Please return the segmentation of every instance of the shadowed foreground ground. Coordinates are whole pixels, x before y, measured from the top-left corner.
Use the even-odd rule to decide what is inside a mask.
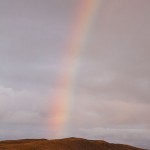
[[[131,146],[119,144],[114,144],[103,141],[97,140],[89,140],[78,138],[67,138],[65,139],[52,140],[40,139],[27,139],[23,140],[7,141],[1,141],[0,144],[0,150],[142,150],[144,149],[136,148]]]

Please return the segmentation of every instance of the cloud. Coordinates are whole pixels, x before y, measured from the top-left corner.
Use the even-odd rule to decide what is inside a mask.
[[[84,48],[80,54],[79,60],[77,63],[78,68],[75,73],[71,91],[72,91],[71,112],[69,112],[70,118],[67,123],[68,127],[64,134],[70,136],[81,136],[89,138],[105,139],[112,142],[132,144],[136,146],[149,147],[150,113],[150,96],[149,92],[150,86],[150,71],[149,67],[150,61],[149,40],[150,34],[149,30],[150,22],[149,17],[150,11],[149,6],[150,0],[142,0],[106,1],[102,0],[101,5],[97,11],[97,15],[87,35]],[[80,4],[80,0],[55,0],[31,1],[31,2],[15,0],[13,2],[9,0],[0,0],[0,18],[1,20],[0,31],[0,109],[1,139],[8,139],[35,137],[35,138],[42,137],[53,138],[51,127],[46,121],[53,119],[52,107],[53,102],[52,95],[56,93],[58,80],[65,69],[62,62],[66,55],[66,45],[68,41],[68,37],[72,31],[72,23],[74,23],[74,17],[76,14],[76,10]]]
[[[137,128],[131,129],[126,129],[104,128],[95,128],[93,129],[81,129],[81,134],[82,132],[84,136],[95,139],[101,139],[112,142],[119,143],[124,143],[129,144],[134,146],[145,147],[149,148],[149,142],[150,134],[150,130],[146,129],[135,129]],[[142,141],[144,142],[141,142]]]
[[[48,99],[47,95],[43,95],[41,94],[35,93],[32,91],[18,91],[14,90],[11,88],[6,88],[2,86],[0,86],[0,114],[1,126],[1,130],[5,133],[4,131],[7,130],[11,132],[10,130],[16,131],[16,135],[14,137],[20,136],[18,134],[18,132],[21,132],[22,134],[26,132],[29,133],[28,129],[29,131],[31,128],[33,133],[39,128],[40,131],[42,129],[40,128],[45,128],[46,131],[47,126],[45,125],[49,115],[47,114],[49,113],[48,110],[47,112],[49,103],[48,104]],[[4,136],[4,137],[9,138],[4,134],[3,135],[1,138]],[[43,100],[44,98],[44,102]],[[47,108],[46,106],[47,104]],[[36,129],[35,127],[36,125]]]

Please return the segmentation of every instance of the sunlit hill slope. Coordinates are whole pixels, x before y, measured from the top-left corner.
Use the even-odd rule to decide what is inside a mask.
[[[120,144],[114,144],[99,140],[89,140],[78,138],[68,138],[64,139],[51,140],[41,139],[26,139],[22,140],[6,141],[1,141],[0,144],[0,150],[143,150],[145,149],[136,148],[131,146]]]

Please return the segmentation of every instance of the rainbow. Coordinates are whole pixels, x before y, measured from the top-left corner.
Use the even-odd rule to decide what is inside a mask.
[[[51,112],[53,116],[51,120],[49,121],[50,125],[50,126],[55,133],[54,138],[62,137],[65,129],[67,125],[67,122],[69,118],[69,113],[72,101],[72,97],[71,99],[72,93],[73,83],[78,60],[80,57],[80,55],[84,49],[86,38],[87,36],[88,38],[88,33],[94,17],[96,15],[96,11],[99,4],[100,0],[81,0],[80,8],[77,9],[77,14],[74,24],[73,22],[73,27],[71,31],[71,33],[67,41],[66,46],[66,50],[63,62],[62,63],[64,67],[63,71],[58,79],[56,89],[56,93],[54,97],[53,98],[54,103],[53,106],[53,110],[51,110]]]

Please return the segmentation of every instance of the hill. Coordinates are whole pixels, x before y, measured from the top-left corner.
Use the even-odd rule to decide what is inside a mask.
[[[67,138],[65,139],[57,139],[53,140],[41,139],[29,139],[17,140],[13,140],[1,141],[0,144],[0,150],[145,150],[143,149],[142,149],[134,147],[128,145],[118,144],[114,144],[110,143],[100,140],[90,140],[79,138]]]

